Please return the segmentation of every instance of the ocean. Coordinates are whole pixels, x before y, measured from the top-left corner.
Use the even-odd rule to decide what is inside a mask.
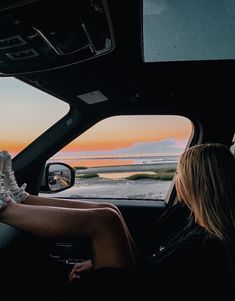
[[[51,158],[50,162],[63,162],[68,164],[74,167],[89,167],[112,166],[132,165],[151,164],[155,164],[164,163],[162,164],[171,163],[177,163],[180,155],[165,155],[143,156],[118,156],[114,157],[109,156],[103,157],[82,157],[68,156],[68,154],[62,154],[64,155],[56,156]]]

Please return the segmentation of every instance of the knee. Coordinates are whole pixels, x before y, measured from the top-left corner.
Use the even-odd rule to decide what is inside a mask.
[[[118,207],[115,205],[111,203],[102,203],[101,207],[104,208],[111,209],[115,210],[119,215],[121,213]]]
[[[119,214],[115,209],[116,208],[108,207],[103,207],[105,208],[100,208],[97,210],[96,211],[96,219],[97,231],[99,231],[99,229],[105,229],[107,232],[107,229],[112,229],[122,227],[122,221]]]
[[[103,219],[104,220],[108,223],[113,223],[118,222],[120,221],[120,217],[117,210],[115,210],[117,209],[111,206],[107,206],[109,207],[105,207],[101,209],[100,215]],[[111,205],[110,203],[109,205]]]

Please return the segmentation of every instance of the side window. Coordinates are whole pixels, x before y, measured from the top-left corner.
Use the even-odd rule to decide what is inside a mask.
[[[98,123],[80,136],[52,157],[50,161],[55,162],[63,162],[72,166],[76,172],[75,186],[68,190],[56,193],[55,196],[78,198],[92,198],[99,199],[105,198],[141,200],[155,200],[164,199],[168,190],[175,172],[177,161],[188,143],[192,130],[191,122],[187,118],[176,116],[152,116],[120,116],[108,118]]]

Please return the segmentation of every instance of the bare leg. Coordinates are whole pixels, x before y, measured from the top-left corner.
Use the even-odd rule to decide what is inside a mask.
[[[24,204],[31,205],[47,206],[58,207],[71,208],[88,209],[109,208],[115,210],[118,214],[129,238],[130,243],[136,256],[138,256],[138,253],[136,245],[131,235],[122,215],[118,207],[113,204],[109,203],[101,202],[95,202],[76,200],[68,200],[40,197],[31,195],[24,200]]]
[[[13,203],[4,208],[0,213],[0,220],[5,223],[26,231],[36,235],[52,238],[63,238],[83,236],[89,237],[92,243],[94,267],[127,267],[134,266],[135,260],[126,227],[119,215],[116,211],[110,208],[81,209],[73,208],[56,207],[46,206],[28,205]]]

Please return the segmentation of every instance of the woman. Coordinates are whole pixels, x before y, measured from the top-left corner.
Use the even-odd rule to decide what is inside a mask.
[[[134,298],[133,300],[146,298],[150,300],[155,299],[155,294],[161,300],[179,299],[184,300],[214,300],[225,297],[232,287],[231,282],[233,269],[235,222],[235,160],[230,150],[221,144],[212,143],[193,146],[183,153],[178,163],[176,181],[176,188],[179,201],[188,207],[191,215],[186,225],[161,241],[161,245],[152,250],[152,256],[145,261],[139,261],[136,256],[133,241],[119,210],[114,206],[90,203],[59,201],[32,196],[25,193],[23,188],[19,188],[13,177],[10,158],[7,153],[3,153],[2,166],[2,173],[6,178],[2,180],[0,196],[2,207],[0,214],[0,221],[37,235],[49,237],[59,237],[85,235],[91,239],[93,254],[92,262],[94,272],[87,283],[83,283],[82,287],[93,286],[96,294],[110,298],[109,294],[104,295],[108,288],[116,290],[115,296],[118,300],[122,297]],[[167,280],[172,276],[171,289],[169,292]],[[6,192],[5,182],[9,183],[10,194]],[[76,267],[70,278],[76,277]],[[18,193],[23,196],[19,202]],[[85,290],[88,295],[92,292]],[[24,204],[18,203],[22,200]],[[189,277],[184,276],[190,273]]]

